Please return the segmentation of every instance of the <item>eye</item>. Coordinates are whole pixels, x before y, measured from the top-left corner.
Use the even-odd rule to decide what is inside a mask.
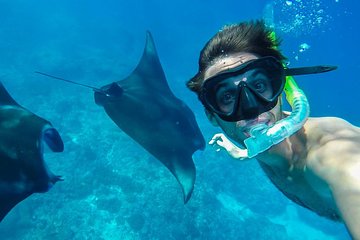
[[[230,92],[226,92],[222,97],[222,99],[223,103],[227,103],[232,102],[234,97],[233,96]]]
[[[267,85],[262,81],[259,81],[255,83],[254,87],[259,93],[263,93],[266,89]]]
[[[217,97],[217,101],[220,106],[223,106],[231,104],[235,101],[235,91],[230,91],[226,90],[228,91],[222,91],[218,92]]]
[[[257,79],[252,85],[253,90],[254,90],[263,97],[267,98],[271,98],[273,93],[272,87],[270,82],[267,80],[261,79]]]

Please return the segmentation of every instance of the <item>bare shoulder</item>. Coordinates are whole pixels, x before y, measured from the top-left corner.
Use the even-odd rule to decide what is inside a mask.
[[[309,118],[304,127],[307,134],[309,140],[318,142],[321,146],[327,142],[332,141],[344,140],[348,137],[350,138],[356,137],[360,137],[360,128],[351,124],[347,121],[341,118],[333,117],[321,117],[319,118]]]
[[[342,173],[357,170],[360,172],[360,129],[343,119],[334,117],[325,117],[323,118],[310,118],[304,127],[308,142],[308,151],[307,166],[309,167],[325,180],[330,181],[334,180],[343,175]]]
[[[307,126],[304,126],[306,134],[306,139],[310,141],[308,145],[308,153],[306,163],[310,173],[315,173],[316,176],[325,181],[331,191],[333,198],[340,213],[351,235],[355,239],[360,239],[360,231],[359,227],[360,215],[360,210],[359,206],[360,202],[360,132],[359,128],[342,119],[336,118],[320,118],[316,119],[310,119]],[[311,185],[316,186],[310,177],[308,180]],[[309,173],[304,176],[312,176]],[[321,191],[317,191],[321,194]]]
[[[359,127],[357,127],[353,125],[347,121],[341,118],[335,117],[319,117],[317,118],[309,118],[306,124],[309,127],[313,127],[320,128],[323,130],[331,131],[338,130],[351,129],[359,131]]]

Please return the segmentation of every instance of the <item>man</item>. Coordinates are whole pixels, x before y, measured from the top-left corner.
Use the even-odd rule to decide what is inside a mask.
[[[286,59],[278,49],[279,41],[275,39],[270,29],[266,28],[262,21],[256,21],[227,26],[210,39],[201,52],[199,62],[199,71],[187,84],[188,88],[198,94],[199,98],[205,107],[206,114],[211,123],[222,128],[227,137],[242,147],[240,149],[222,134],[216,134],[210,143],[225,149],[233,158],[244,159],[249,149],[246,144],[247,139],[251,138],[254,131],[258,126],[263,129],[270,129],[278,124],[280,120],[286,120],[289,114],[282,111],[281,97],[286,73],[281,63]],[[329,117],[322,118],[309,118],[296,122],[301,125],[291,134],[255,153],[257,160],[266,174],[279,190],[296,203],[332,220],[344,221],[353,239],[360,239],[360,129],[339,118]]]

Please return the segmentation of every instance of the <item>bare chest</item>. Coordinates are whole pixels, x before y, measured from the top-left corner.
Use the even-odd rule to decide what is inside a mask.
[[[333,220],[340,220],[337,209],[329,188],[327,184],[316,176],[310,170],[303,168],[273,167],[260,162],[261,167],[274,185],[288,198],[299,205],[304,207],[320,215]]]

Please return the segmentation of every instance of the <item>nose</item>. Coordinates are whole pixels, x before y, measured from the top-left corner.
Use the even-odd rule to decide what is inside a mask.
[[[259,109],[258,102],[255,95],[252,92],[248,87],[244,86],[242,86],[240,92],[238,106],[237,105],[238,110],[238,114],[241,115],[241,119],[245,120],[252,119],[258,116],[259,114]]]

